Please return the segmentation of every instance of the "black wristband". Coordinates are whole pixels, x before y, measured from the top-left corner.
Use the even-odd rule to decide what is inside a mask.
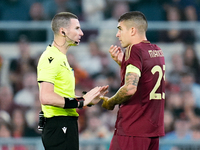
[[[78,107],[79,109],[83,108],[84,104],[84,101],[79,101],[79,106]]]
[[[65,109],[68,108],[77,108],[78,106],[78,101],[74,98],[63,98],[65,99],[65,103],[63,108]]]
[[[65,103],[63,108],[65,109],[68,108],[82,108],[84,105],[84,98],[82,97],[78,98],[63,98],[65,99]]]
[[[82,97],[78,97],[80,98],[75,98],[79,103],[79,104],[78,108],[81,109],[79,108],[83,108],[84,104],[84,98]]]

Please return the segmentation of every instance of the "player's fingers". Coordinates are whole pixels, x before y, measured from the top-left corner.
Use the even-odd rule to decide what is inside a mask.
[[[118,50],[117,50],[114,55],[115,55],[116,58],[121,52]]]
[[[118,47],[118,51],[122,52],[122,51],[121,47]]]
[[[111,49],[115,46],[113,45],[111,45],[110,48]]]
[[[107,101],[108,99],[108,97],[102,96],[100,96],[100,99],[104,101]]]
[[[106,101],[103,101],[102,106],[104,108],[106,108]]]
[[[100,96],[100,99],[104,101],[105,99],[105,97],[104,96]]]
[[[118,47],[116,45],[114,48],[113,46],[112,53],[116,54],[115,53],[118,51]]]
[[[117,48],[113,51],[113,55],[116,57],[118,57],[119,54],[123,52]]]
[[[110,55],[111,54],[113,50],[113,46],[114,47],[112,44],[109,50]]]
[[[113,48],[114,46],[115,45],[111,45],[109,49],[110,52]]]
[[[117,46],[114,46],[112,45],[109,50],[110,55],[111,54],[114,54],[117,48]]]

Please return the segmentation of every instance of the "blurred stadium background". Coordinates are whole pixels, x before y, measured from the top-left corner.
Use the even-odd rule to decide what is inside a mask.
[[[164,53],[166,61],[166,96],[165,119],[165,129],[166,135],[160,139],[160,150],[200,150],[200,61],[200,0],[0,0],[0,150],[43,150],[39,132],[37,130],[38,115],[40,110],[36,77],[36,68],[38,59],[40,55],[53,40],[53,36],[50,25],[52,17],[58,12],[65,11],[69,11],[75,14],[79,17],[81,25],[84,35],[79,46],[70,48],[67,56],[72,68],[75,70],[76,82],[76,95],[81,95],[82,90],[86,91],[97,85],[110,85],[108,96],[112,95],[116,92],[120,85],[119,68],[111,59],[108,52],[110,45],[114,44],[119,45],[118,41],[115,35],[117,31],[117,20],[120,15],[128,11],[138,10],[143,12],[146,16],[149,24],[147,35],[148,40],[160,46]],[[117,110],[117,106],[113,111],[107,111],[101,108],[101,103],[95,106],[78,110],[79,114],[80,150],[107,150],[113,133]]]

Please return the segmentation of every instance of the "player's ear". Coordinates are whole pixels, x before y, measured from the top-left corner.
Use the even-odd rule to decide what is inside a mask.
[[[131,27],[130,32],[131,32],[131,36],[134,36],[136,33],[136,28],[135,27]]]

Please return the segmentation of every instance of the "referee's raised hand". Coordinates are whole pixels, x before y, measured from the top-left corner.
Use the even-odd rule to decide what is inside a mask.
[[[110,86],[106,85],[108,86],[98,86],[92,89],[83,96],[84,100],[85,100],[84,102],[84,106],[90,105],[94,105],[98,103],[100,101],[100,97],[106,95],[104,94],[108,93],[108,87]]]

